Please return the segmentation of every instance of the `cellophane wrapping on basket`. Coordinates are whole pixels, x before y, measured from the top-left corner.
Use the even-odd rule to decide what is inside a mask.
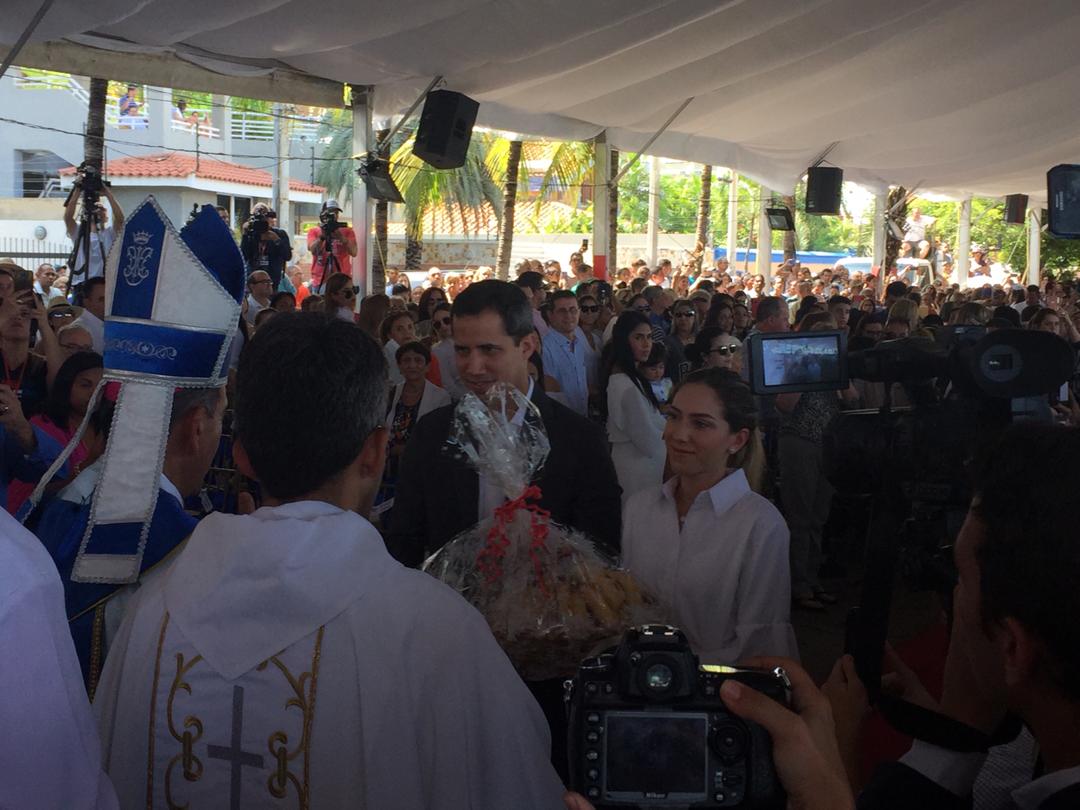
[[[627,627],[666,619],[657,601],[628,572],[622,570],[583,533],[552,521],[548,512],[537,505],[542,492],[530,484],[548,456],[550,445],[538,410],[516,389],[499,383],[488,395],[487,402],[469,393],[456,406],[449,444],[486,480],[499,488],[508,499],[495,513],[457,536],[427,560],[424,569],[462,594],[485,617],[498,641],[525,680],[538,680],[573,675],[582,660],[620,637]]]

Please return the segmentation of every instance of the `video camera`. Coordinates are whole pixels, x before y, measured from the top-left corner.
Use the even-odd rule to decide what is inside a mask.
[[[321,212],[319,218],[320,224],[324,238],[329,241],[332,237],[334,232],[339,228],[348,227],[347,223],[342,222],[337,219],[337,211],[329,209]]]
[[[271,226],[269,213],[260,209],[249,217],[248,222],[248,228],[250,232],[256,235],[260,235],[269,231]]]
[[[84,161],[77,169],[77,181],[83,192],[89,197],[93,197],[95,202],[97,197],[108,183],[102,177],[97,167]]]
[[[729,713],[718,693],[724,681],[732,678],[764,693],[787,707],[791,685],[782,669],[767,671],[703,665],[690,649],[684,634],[673,626],[651,625],[629,629],[619,646],[583,662],[575,678],[566,682],[566,699],[569,709],[570,786],[601,807],[694,807],[783,808],[786,799],[773,765],[771,740],[765,729]]]

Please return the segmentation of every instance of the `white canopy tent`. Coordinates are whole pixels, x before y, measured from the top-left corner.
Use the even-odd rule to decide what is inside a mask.
[[[1080,105],[1073,103],[1080,83],[1080,4],[1072,0],[615,0],[400,0],[392,5],[364,0],[325,6],[305,0],[186,0],[95,0],[55,0],[31,39],[21,63],[85,73],[87,64],[119,65],[118,59],[140,59],[183,87],[192,65],[243,82],[244,92],[326,104],[339,82],[374,86],[374,114],[387,115],[404,110],[435,75],[481,102],[479,123],[493,128],[564,139],[588,139],[606,130],[608,144],[635,152],[688,97],[694,99],[649,151],[673,158],[728,166],[774,189],[789,189],[822,153],[851,179],[881,191],[890,182],[955,196],[1021,193],[1045,199],[1045,170],[1058,162],[1080,161]],[[0,44],[12,45],[40,5],[40,0],[7,0],[0,22]]]

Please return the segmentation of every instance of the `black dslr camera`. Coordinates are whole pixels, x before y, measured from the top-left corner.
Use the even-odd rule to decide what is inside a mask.
[[[342,222],[337,219],[337,212],[332,209],[321,212],[319,219],[323,236],[329,241],[337,229],[347,227],[346,223]]]
[[[566,682],[566,699],[569,709],[570,785],[599,807],[784,808],[786,798],[773,766],[771,740],[764,728],[736,717],[727,710],[718,693],[725,679],[736,679],[788,706],[790,683],[782,669],[768,671],[701,665],[680,630],[660,624],[630,629],[617,648],[583,662],[575,678]]]
[[[261,235],[270,231],[270,223],[268,214],[261,210],[252,214],[248,221],[248,225],[250,232],[256,235]]]

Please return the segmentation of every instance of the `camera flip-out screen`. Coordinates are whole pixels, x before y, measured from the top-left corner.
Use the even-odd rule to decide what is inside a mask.
[[[707,796],[708,739],[709,719],[706,713],[636,712],[610,712],[606,715],[605,750],[605,790],[607,800],[629,802],[660,799],[675,803],[687,803],[704,800]]]
[[[748,338],[752,389],[757,394],[835,390],[847,387],[849,383],[847,365],[846,334],[836,331],[802,333],[757,333]]]

